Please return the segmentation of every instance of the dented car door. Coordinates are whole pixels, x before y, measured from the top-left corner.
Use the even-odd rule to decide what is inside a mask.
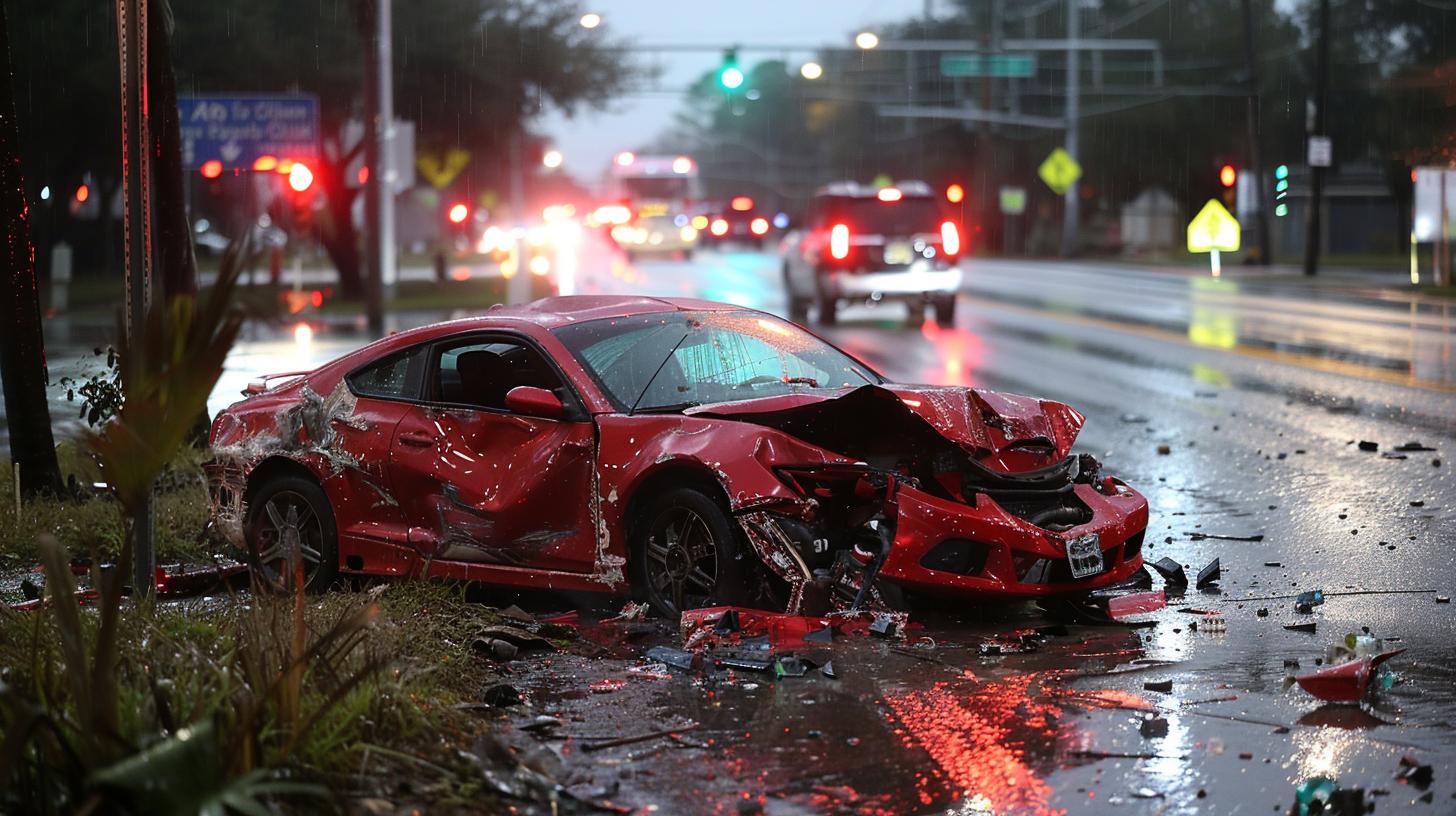
[[[425,558],[588,573],[593,567],[595,531],[591,509],[594,429],[562,377],[539,350],[522,338],[509,335],[480,335],[438,343],[431,348],[422,403],[413,407],[396,426],[391,452],[391,473],[410,524],[409,541]],[[556,419],[515,414],[505,407],[505,395],[518,386],[546,388],[562,399],[566,414]]]

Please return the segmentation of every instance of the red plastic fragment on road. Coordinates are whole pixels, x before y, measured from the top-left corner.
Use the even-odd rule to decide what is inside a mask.
[[[191,569],[180,566],[173,568],[157,567],[155,574],[155,590],[160,597],[181,596],[201,593],[229,580],[247,570],[247,566],[239,562]]]
[[[1163,609],[1166,605],[1164,590],[1159,589],[1151,591],[1133,593],[1112,597],[1107,602],[1107,610],[1109,617],[1115,620],[1120,620],[1137,615],[1150,613]]]
[[[804,616],[748,608],[723,606],[684,611],[680,621],[680,633],[684,649],[694,650],[713,645],[736,643],[746,638],[767,637],[773,649],[796,649],[827,645],[835,635],[866,635],[877,618],[889,617],[893,622],[895,633],[902,633],[908,628],[914,628],[904,613],[884,612],[835,613],[827,616]],[[731,612],[735,614],[738,626],[730,631],[717,631],[720,621]]]
[[[10,604],[11,609],[19,611],[32,611],[47,607],[51,604],[52,598],[48,595],[36,599]],[[75,591],[75,600],[79,606],[87,606],[100,599],[99,591],[92,589],[83,589]]]
[[[1307,692],[1320,699],[1332,702],[1361,702],[1368,690],[1375,673],[1374,668],[1405,650],[1399,649],[1380,653],[1373,656],[1353,659],[1295,677],[1295,681]]]
[[[589,688],[592,693],[600,694],[611,693],[617,691],[626,686],[626,681],[620,678],[602,678],[591,683]]]

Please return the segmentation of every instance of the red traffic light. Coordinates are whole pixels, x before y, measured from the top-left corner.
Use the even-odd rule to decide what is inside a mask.
[[[963,202],[965,197],[965,191],[963,186],[958,183],[952,183],[945,189],[945,196],[948,202],[952,204],[958,204]]]
[[[215,179],[221,176],[223,168],[221,161],[213,159],[203,162],[200,168],[200,172],[203,177],[209,179]]]
[[[461,224],[465,222],[469,215],[469,209],[466,204],[457,202],[450,207],[447,214],[448,220],[454,224]]]
[[[1230,188],[1236,184],[1237,178],[1237,170],[1232,164],[1224,164],[1219,171],[1219,181],[1223,187]]]

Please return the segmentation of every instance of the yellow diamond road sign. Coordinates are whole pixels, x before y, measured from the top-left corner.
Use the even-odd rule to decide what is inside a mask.
[[[1187,248],[1190,253],[1202,253],[1212,251],[1233,252],[1240,248],[1241,228],[1237,219],[1216,199],[1210,199],[1193,219],[1189,223],[1187,229]]]
[[[1063,194],[1080,178],[1082,171],[1080,164],[1062,148],[1058,147],[1051,152],[1038,169],[1038,176],[1057,194]]]

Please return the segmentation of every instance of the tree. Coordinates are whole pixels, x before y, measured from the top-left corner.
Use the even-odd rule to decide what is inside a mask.
[[[19,138],[10,70],[9,35],[4,7],[0,7],[0,130],[0,218],[4,222],[5,238],[2,253],[5,282],[0,288],[0,378],[3,384],[12,460],[20,469],[21,493],[30,497],[43,492],[58,494],[63,487],[54,446],[46,394],[47,376],[41,326],[34,252],[30,237],[29,212],[19,151]]]
[[[406,13],[395,14],[394,53],[396,115],[415,122],[417,148],[434,151],[456,146],[472,153],[472,162],[460,184],[467,196],[499,184],[508,168],[504,159],[512,135],[525,129],[530,118],[550,104],[569,111],[580,105],[603,106],[617,87],[637,70],[599,30],[590,33],[577,24],[581,12],[575,0],[412,0]],[[301,90],[320,97],[323,152],[315,178],[327,200],[322,236],[347,297],[362,294],[360,243],[350,214],[359,188],[345,173],[359,146],[348,142],[345,126],[362,118],[362,48],[359,24],[373,18],[371,0],[301,5],[290,0],[257,0],[253,2],[194,3],[178,8],[174,55],[182,86],[195,93]]]

